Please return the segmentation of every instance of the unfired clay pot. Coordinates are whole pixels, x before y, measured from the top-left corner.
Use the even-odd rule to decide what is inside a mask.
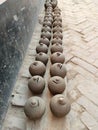
[[[51,38],[51,33],[48,31],[44,31],[42,32],[41,33],[41,37],[45,36],[47,38],[50,40]]]
[[[39,97],[35,96],[30,98],[29,98],[25,104],[24,109],[24,111],[27,117],[32,120],[36,120],[41,118],[45,112],[46,108],[45,106],[45,102],[43,101],[44,100]]]
[[[31,93],[37,94],[41,94],[43,91],[45,87],[45,81],[41,76],[35,75],[37,76],[33,76],[30,80],[29,78],[28,85],[29,89],[33,92]]]
[[[62,63],[62,65],[65,61],[65,57],[64,54],[63,54],[60,52],[56,52],[52,54],[50,58],[52,64],[57,63]]]
[[[54,33],[58,31],[62,33],[62,28],[58,25],[53,28],[53,33]]]
[[[63,117],[67,115],[70,111],[71,109],[71,105],[68,99],[68,98],[61,94],[57,94],[59,95],[56,95],[51,99],[50,104],[50,108],[53,114],[57,117]]]
[[[29,70],[30,74],[33,76],[38,75],[43,76],[46,70],[46,68],[44,64],[40,61],[35,61],[30,65]]]
[[[44,32],[42,31],[47,31],[51,32],[51,28],[49,26],[45,25],[44,28],[43,26],[41,31]]]
[[[38,53],[42,52],[47,53],[48,52],[48,48],[47,45],[43,44],[44,43],[39,43],[39,44],[36,48],[36,52]]]
[[[55,76],[59,76],[63,78],[65,77],[67,72],[65,66],[65,64],[57,63],[53,64],[50,68],[50,74],[52,77]]]
[[[53,38],[60,37],[58,38],[63,39],[63,36],[61,32],[58,31],[53,34]]]
[[[45,36],[43,36],[39,41],[39,43],[42,43],[48,46],[50,45],[50,43],[49,39]]]
[[[63,92],[65,89],[66,88],[65,81],[64,79],[58,76],[53,76],[55,77],[50,78],[48,82],[48,87],[50,91],[53,95],[55,94],[59,94],[63,93]]]
[[[58,43],[55,43],[55,44],[51,46],[51,53],[60,52],[62,53],[63,51],[62,45]]]
[[[60,21],[54,21],[53,23],[53,27],[56,27],[58,24],[61,28],[62,26],[62,22]]]
[[[53,37],[52,44],[52,45],[56,43],[58,43],[62,45],[62,41],[57,35],[54,39]]]
[[[38,61],[40,61],[44,63],[46,65],[48,61],[48,55],[42,52],[41,52],[37,54],[35,59]]]

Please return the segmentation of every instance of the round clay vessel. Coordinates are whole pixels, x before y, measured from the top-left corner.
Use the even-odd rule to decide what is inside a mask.
[[[39,44],[36,48],[36,52],[38,53],[42,52],[47,53],[48,52],[48,48],[47,45],[43,44],[44,43],[39,43]]]
[[[63,36],[61,32],[58,31],[53,34],[53,38],[60,37],[58,38],[63,39]]]
[[[44,63],[46,65],[48,61],[48,55],[42,52],[41,52],[37,54],[35,59],[38,61],[40,61]]]
[[[53,23],[53,27],[54,27],[58,25],[61,27],[62,27],[62,22],[60,21],[54,21]]]
[[[52,44],[52,45],[56,43],[60,43],[62,46],[62,41],[58,36],[54,38],[53,37]]]
[[[41,94],[43,91],[45,87],[45,81],[41,76],[35,75],[37,76],[33,76],[30,80],[29,78],[28,85],[29,89],[33,92],[31,93],[37,94]]]
[[[51,33],[48,31],[44,31],[42,32],[41,33],[41,37],[45,36],[47,38],[50,40],[51,38]]]
[[[63,78],[65,77],[67,72],[65,66],[65,64],[58,63],[54,63],[56,64],[51,65],[50,70],[50,74],[52,77],[55,76],[59,76]]]
[[[38,75],[43,76],[46,70],[46,68],[44,64],[40,61],[35,61],[30,65],[29,70],[30,74],[33,76]]]
[[[43,36],[39,41],[39,43],[42,43],[48,46],[50,45],[50,43],[49,39],[45,36]]]
[[[50,21],[46,20],[43,22],[43,26],[47,25],[48,26],[51,28],[52,27],[52,23]]]
[[[55,43],[55,44],[51,46],[51,53],[60,52],[62,53],[63,51],[62,45],[58,44],[60,43]]]
[[[48,87],[50,91],[53,95],[58,94],[64,93],[63,92],[65,89],[66,88],[65,81],[64,79],[58,76],[53,76],[55,77],[50,78],[48,82]]]
[[[50,104],[50,108],[53,114],[57,117],[63,117],[67,115],[70,111],[71,109],[71,105],[68,99],[68,98],[61,94],[57,94],[59,95],[56,95],[51,99]]]
[[[65,61],[65,57],[64,54],[63,54],[60,52],[56,52],[52,54],[50,58],[51,60],[51,62],[52,64],[57,63],[62,63],[62,65]]]
[[[25,104],[24,109],[24,111],[27,117],[32,120],[36,120],[41,118],[45,112],[46,108],[45,106],[45,102],[43,101],[44,100],[39,97],[35,96],[30,98],[29,98]]]
[[[62,33],[62,29],[58,24],[57,26],[53,28],[53,33],[57,32],[58,31]]]

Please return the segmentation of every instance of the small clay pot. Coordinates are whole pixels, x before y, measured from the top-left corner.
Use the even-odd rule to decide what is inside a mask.
[[[53,28],[53,33],[54,33],[58,31],[62,33],[62,28],[58,25]]]
[[[50,43],[49,39],[45,36],[43,36],[39,41],[39,43],[42,43],[48,46],[50,45]]]
[[[52,27],[52,23],[50,21],[46,20],[43,22],[43,26],[47,25],[48,26],[51,28]]]
[[[46,68],[44,64],[40,61],[35,61],[30,65],[29,70],[30,74],[33,76],[38,75],[43,76],[46,70]]]
[[[58,36],[54,38],[53,37],[52,44],[52,45],[56,43],[60,43],[62,46],[62,41]]]
[[[46,65],[48,61],[48,55],[42,52],[41,52],[37,54],[35,59],[38,61],[40,61],[44,63]]]
[[[62,22],[60,21],[56,21],[54,22],[53,23],[53,27],[56,27],[58,24],[61,28],[62,26]]]
[[[50,68],[50,74],[52,77],[55,76],[59,76],[63,78],[65,77],[67,72],[65,66],[65,64],[57,63],[53,64]]]
[[[51,33],[48,31],[44,31],[42,32],[41,33],[41,37],[45,36],[47,38],[50,40],[51,38]]]
[[[39,44],[36,48],[36,52],[38,53],[42,52],[47,53],[48,52],[48,48],[47,45],[43,44],[44,43],[39,43]]]
[[[71,105],[68,99],[68,98],[61,94],[57,94],[59,95],[56,95],[51,99],[50,104],[50,108],[53,114],[57,117],[63,117],[67,115],[70,111],[71,109]]]
[[[30,98],[29,98],[25,104],[24,109],[24,111],[27,117],[32,120],[36,120],[41,118],[45,112],[46,108],[45,106],[45,102],[43,101],[44,100],[39,97],[35,96]]]
[[[64,79],[58,76],[53,76],[55,77],[50,78],[48,82],[48,87],[50,91],[53,95],[55,94],[59,94],[63,93],[63,92],[65,89],[66,88],[65,81]]]
[[[33,76],[30,80],[29,78],[28,85],[29,89],[31,90],[33,94],[41,94],[43,91],[45,87],[45,81],[41,76],[35,75],[37,76]]]
[[[63,36],[61,32],[58,31],[53,34],[53,38],[60,37],[58,38],[63,39]]]
[[[65,60],[65,56],[61,53],[60,52],[56,52],[52,54],[50,58],[51,60],[51,62],[52,64],[57,63],[62,63],[63,64]]]
[[[51,46],[51,53],[60,52],[62,53],[63,51],[62,45],[58,44],[60,43],[55,43],[55,44]]]

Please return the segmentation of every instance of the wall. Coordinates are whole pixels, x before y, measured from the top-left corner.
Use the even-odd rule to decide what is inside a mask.
[[[30,41],[32,34],[34,30],[34,27],[37,21],[37,17],[40,10],[43,5],[44,1],[45,0],[7,0],[9,1],[4,0],[6,1],[4,3],[0,3],[0,123],[1,125],[8,106],[8,100],[15,82],[16,77],[22,62],[28,45]]]

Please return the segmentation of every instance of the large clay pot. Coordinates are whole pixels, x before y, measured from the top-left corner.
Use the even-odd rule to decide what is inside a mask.
[[[62,33],[62,28],[58,25],[53,28],[53,33],[54,33],[58,31]]]
[[[55,76],[59,76],[63,78],[65,77],[67,72],[65,66],[65,64],[57,63],[53,64],[50,68],[50,74],[52,77]]]
[[[63,36],[61,32],[58,31],[53,34],[53,38],[60,37],[58,38],[63,39]]]
[[[62,26],[62,22],[60,21],[56,21],[54,22],[53,23],[53,27],[56,27],[58,24],[61,28]]]
[[[59,95],[56,95],[51,99],[50,104],[50,108],[53,114],[57,117],[63,117],[67,115],[70,111],[71,109],[71,105],[68,99],[68,98],[61,94],[57,94]]]
[[[51,33],[48,31],[44,31],[42,32],[41,33],[41,37],[45,36],[47,38],[50,40],[51,38]]]
[[[52,45],[56,43],[58,43],[62,45],[62,41],[58,36],[55,38],[53,38],[52,43]]]
[[[43,44],[44,43],[39,43],[39,44],[36,48],[36,52],[38,53],[42,52],[47,53],[48,52],[48,48],[47,45]]]
[[[48,55],[42,52],[41,52],[37,54],[35,59],[38,61],[40,61],[44,63],[46,65],[48,61]]]
[[[51,62],[52,64],[57,63],[62,63],[63,64],[65,60],[65,56],[61,53],[60,52],[56,52],[52,54],[50,58],[51,60]]]
[[[48,46],[50,45],[50,43],[49,39],[45,36],[43,36],[39,41],[39,43],[42,43]]]
[[[48,82],[48,87],[50,91],[53,95],[55,94],[59,94],[63,93],[63,92],[65,89],[66,88],[65,81],[64,79],[58,76],[53,76],[55,77],[50,78]]]
[[[62,45],[58,44],[60,43],[55,43],[55,44],[51,46],[51,53],[60,52],[62,53],[63,51]]]
[[[45,81],[41,76],[35,75],[37,76],[33,76],[30,80],[29,78],[28,85],[29,89],[31,90],[33,94],[41,94],[43,91],[45,87]]]
[[[46,70],[46,68],[44,64],[40,61],[35,61],[30,65],[29,70],[30,74],[33,76],[38,75],[43,76]]]
[[[43,101],[44,100],[39,97],[35,96],[30,98],[29,98],[25,104],[24,109],[24,111],[27,117],[32,120],[36,120],[41,118],[45,112],[46,109],[45,102]]]

